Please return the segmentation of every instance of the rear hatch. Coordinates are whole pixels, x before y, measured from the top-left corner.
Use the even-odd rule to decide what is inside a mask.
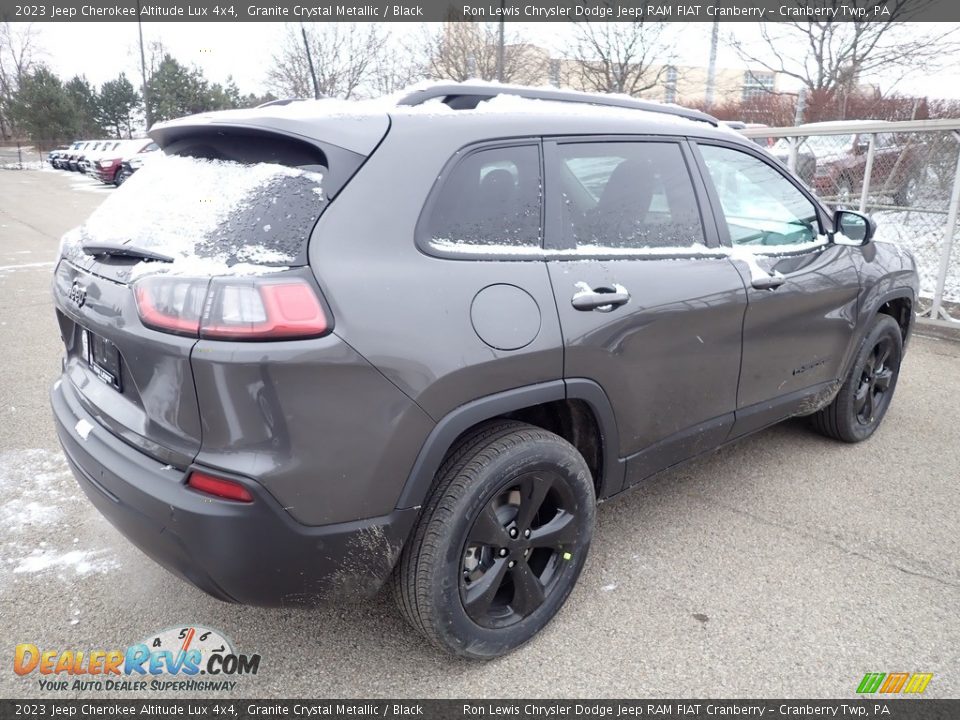
[[[162,125],[151,133],[167,154],[145,165],[95,211],[85,224],[64,235],[54,282],[56,312],[66,352],[64,374],[79,402],[103,427],[157,460],[182,468],[191,462],[201,447],[201,420],[189,358],[198,339],[197,328],[151,327],[144,323],[142,289],[159,278],[170,286],[157,298],[204,313],[205,291],[223,278],[304,275],[295,269],[307,264],[307,243],[318,218],[364,160],[386,132],[387,116],[367,123],[363,143],[354,136],[351,150],[319,139],[309,139],[223,119],[217,114]]]

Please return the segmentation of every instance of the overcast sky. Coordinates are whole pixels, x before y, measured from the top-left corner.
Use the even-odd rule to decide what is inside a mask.
[[[284,23],[191,23],[143,23],[145,42],[160,40],[169,51],[182,62],[199,66],[210,80],[222,82],[231,74],[242,92],[266,93],[265,75],[272,53],[284,30]],[[137,24],[132,22],[104,23],[44,23],[36,25],[40,32],[40,44],[46,55],[45,59],[61,76],[68,77],[80,73],[98,85],[125,70],[136,86],[139,73],[137,49]],[[897,86],[902,92],[933,97],[960,98],[960,57],[941,72],[909,78]],[[671,24],[671,31],[682,31],[679,47],[681,64],[705,66],[708,62],[710,23]],[[557,49],[571,30],[565,23],[511,23],[510,27],[530,42]],[[735,33],[747,43],[759,40],[756,24],[746,23],[721,23],[721,34],[725,37]],[[720,67],[741,68],[743,64],[732,49],[722,42],[717,63]],[[398,33],[415,32],[420,26],[414,23],[385,23]],[[887,81],[881,77],[872,79],[886,89]]]

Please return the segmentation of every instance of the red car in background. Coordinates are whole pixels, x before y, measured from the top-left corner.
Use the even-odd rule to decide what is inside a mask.
[[[801,140],[798,150],[798,170],[804,157],[811,159],[812,171],[810,179],[800,173],[801,177],[823,198],[844,207],[855,205],[863,187],[869,147],[870,134],[857,131],[861,121],[851,121],[850,123],[838,122],[814,123],[799,126],[797,130],[813,129],[826,125],[837,128],[849,123],[850,131],[827,135],[811,135]],[[926,146],[914,135],[907,133],[879,132],[876,137],[870,184],[870,195],[890,197],[897,206],[910,206],[915,204],[917,191],[925,163]],[[782,158],[789,148],[785,140],[774,147],[774,154]]]
[[[97,161],[95,171],[100,180],[106,184],[120,185],[119,176],[123,162],[136,155],[157,150],[159,146],[150,139],[142,139],[130,141],[119,146],[114,154],[102,157]]]

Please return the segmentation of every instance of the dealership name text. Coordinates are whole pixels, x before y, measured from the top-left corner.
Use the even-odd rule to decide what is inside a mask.
[[[528,5],[516,6],[462,6],[462,14],[469,18],[506,17],[587,18],[616,19],[621,18],[686,19],[701,17],[719,18],[754,17],[761,19],[765,17],[836,19],[864,19],[874,16],[878,18],[891,14],[885,6],[877,5],[870,8],[841,5],[834,7],[817,7],[782,5],[775,10],[756,7],[732,7],[694,4],[686,5],[619,5],[607,4],[592,6],[584,4],[571,6]]]
[[[882,19],[891,14],[883,4],[865,7],[841,5],[830,7],[782,5],[776,9],[692,4],[664,5],[603,4],[599,5],[579,4],[570,6],[554,5],[507,5],[462,5],[462,15],[467,18],[566,18],[627,19],[646,18],[662,20],[674,19],[713,18],[799,19],[846,20]],[[373,4],[369,5],[336,4],[332,5],[266,5],[252,4],[245,7],[247,17],[262,18],[382,18],[423,17],[423,8],[418,5]],[[59,18],[90,17],[110,18],[138,16],[136,8],[118,5],[49,6],[49,16],[46,4],[17,6],[16,15]],[[170,17],[224,19],[235,19],[240,16],[234,5],[208,7],[188,5],[159,6],[146,4],[140,8],[139,17]]]

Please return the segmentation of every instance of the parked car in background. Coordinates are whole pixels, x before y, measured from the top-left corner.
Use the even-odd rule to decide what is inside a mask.
[[[845,133],[841,132],[827,135],[810,135],[801,139],[798,150],[797,172],[817,193],[843,207],[855,205],[863,187],[871,134],[859,132]],[[876,136],[870,185],[872,194],[889,197],[896,205],[909,206],[915,203],[919,180],[917,168],[923,167],[920,156],[924,150],[924,144],[908,134],[879,132]],[[830,126],[843,128],[843,122],[801,124],[797,129],[802,132]],[[783,138],[775,147],[775,155],[783,161],[789,154],[789,141]],[[810,161],[812,157],[813,172],[811,181],[807,181],[805,168]]]
[[[72,171],[77,171],[80,158],[81,158],[85,151],[91,148],[96,141],[88,140],[76,143],[74,148],[66,155],[66,160],[63,164],[65,169]]]
[[[720,121],[726,126],[739,131],[747,129],[756,129],[770,127],[762,123],[749,123],[741,121]],[[751,136],[750,139],[756,144],[762,147],[770,147],[775,143],[775,138]]]
[[[86,153],[80,163],[80,170],[85,174],[96,175],[99,159],[117,152],[122,145],[124,141],[120,140],[106,140],[100,142],[98,146],[93,151]]]
[[[87,157],[92,154],[97,152],[106,141],[98,140],[97,141],[93,141],[79,153],[76,159],[76,170],[82,173],[86,173],[87,165]]]
[[[122,161],[119,171],[117,173],[114,184],[118,186],[124,182],[137,171],[154,156],[161,154],[160,148],[155,143],[151,143],[151,146],[136,154]]]
[[[66,148],[58,152],[52,163],[55,168],[64,170],[68,169],[68,162],[71,154],[78,152],[83,144],[83,141],[75,141],[67,146]]]
[[[73,145],[63,145],[50,151],[47,155],[47,159],[51,166],[56,169],[59,169],[61,157],[65,155]]]
[[[132,158],[141,153],[147,153],[158,150],[159,146],[148,138],[144,139],[125,141],[113,150],[102,153],[96,163],[95,171],[100,180],[106,184],[120,185],[126,178],[122,176],[122,170],[123,162]]]
[[[817,164],[817,157],[811,148],[804,146],[802,142],[797,149],[794,172],[807,186],[813,187]],[[772,155],[778,160],[788,167],[790,166],[790,140],[786,138],[780,138],[769,148]]]
[[[873,241],[876,224],[862,213],[830,209],[765,150],[701,112],[630,98],[488,84],[451,83],[422,87],[389,106],[319,101],[198,115],[155,124],[150,134],[166,152],[146,165],[134,186],[105,200],[88,223],[64,236],[52,290],[63,356],[62,375],[50,390],[57,431],[70,467],[91,503],[152,558],[220,600],[277,607],[334,595],[352,605],[390,582],[402,614],[433,646],[468,658],[489,659],[516,649],[542,630],[568,599],[590,550],[597,504],[647,480],[657,473],[788,418],[808,415],[818,433],[851,444],[873,436],[890,406],[914,318],[919,282],[913,257],[893,244]],[[875,439],[874,452],[894,452],[890,434]],[[841,465],[857,456],[830,451]],[[696,527],[697,516],[669,518]]]

